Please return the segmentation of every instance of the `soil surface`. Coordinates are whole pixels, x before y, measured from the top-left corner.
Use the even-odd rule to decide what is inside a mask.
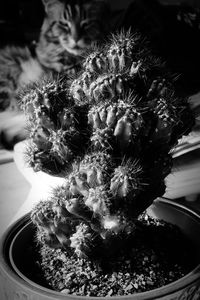
[[[83,258],[78,259],[76,255],[70,255],[62,249],[51,249],[46,246],[41,246],[40,251],[41,257],[37,263],[44,278],[51,288],[62,293],[85,296],[105,296],[128,295],[140,292],[148,291],[168,284],[186,275],[194,266],[194,262],[192,262],[190,253],[192,246],[185,238],[177,227],[165,222],[161,220],[153,219],[146,215],[142,215],[139,221],[140,225],[137,229],[133,240],[131,246],[123,250],[118,257],[112,257],[107,260],[100,262],[89,261]]]

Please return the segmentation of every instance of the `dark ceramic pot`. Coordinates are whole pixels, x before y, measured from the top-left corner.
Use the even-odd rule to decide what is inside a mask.
[[[34,260],[32,255],[27,251],[34,237],[34,229],[29,219],[28,214],[13,224],[5,233],[1,240],[0,257],[0,300],[56,300],[83,299],[88,297],[83,297],[63,294],[52,290],[42,285],[39,278],[35,275],[33,276],[30,271],[34,265]],[[131,296],[112,297],[113,300],[119,300],[120,297],[126,300],[162,300],[200,300],[200,214],[184,206],[163,198],[155,199],[153,204],[149,207],[148,212],[151,216],[159,218],[176,225],[181,229],[193,246],[193,260],[195,257],[196,267],[189,273],[180,279],[160,288],[147,292],[135,294]],[[92,299],[98,299],[95,297],[90,297]]]

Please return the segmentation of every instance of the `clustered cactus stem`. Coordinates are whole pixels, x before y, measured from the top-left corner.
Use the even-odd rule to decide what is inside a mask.
[[[152,55],[145,42],[138,34],[133,34],[129,31],[113,35],[105,45],[90,52],[85,59],[82,66],[82,70],[70,83],[63,78],[56,80],[45,80],[27,89],[21,97],[22,107],[27,117],[30,130],[30,141],[27,150],[28,161],[35,171],[41,170],[50,174],[65,177],[65,184],[55,189],[51,197],[38,203],[32,211],[31,216],[33,222],[37,227],[37,236],[39,241],[47,244],[51,247],[63,247],[70,252],[75,252],[78,256],[91,257],[97,257],[99,253],[111,253],[112,244],[118,240],[122,248],[126,239],[133,236],[138,216],[152,203],[154,199],[164,194],[165,186],[164,179],[170,173],[172,165],[172,159],[170,151],[176,144],[180,136],[190,131],[194,121],[186,99],[179,98],[173,89],[173,80],[163,64]]]

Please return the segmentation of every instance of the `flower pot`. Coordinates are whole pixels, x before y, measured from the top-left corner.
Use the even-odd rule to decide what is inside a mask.
[[[31,274],[34,264],[34,260],[33,255],[29,252],[30,244],[34,237],[35,230],[29,218],[29,215],[25,215],[11,226],[4,235],[1,241],[0,266],[0,290],[1,300],[41,300],[70,299],[87,298],[78,296],[62,294],[42,285],[41,278],[38,278],[36,273]],[[190,273],[180,279],[160,288],[155,289],[151,291],[136,294],[129,296],[123,296],[121,298],[142,300],[146,299],[185,300],[195,300],[200,299],[200,242],[199,238],[200,234],[200,214],[184,206],[167,199],[160,198],[155,200],[153,204],[148,209],[149,215],[162,219],[165,221],[178,225],[181,230],[187,237],[193,246],[193,258],[195,258],[196,266]],[[114,299],[120,297],[112,297]],[[96,297],[89,297],[94,299]]]

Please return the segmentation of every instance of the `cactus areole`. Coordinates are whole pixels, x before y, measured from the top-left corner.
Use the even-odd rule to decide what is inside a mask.
[[[85,257],[89,259],[97,259],[103,255],[111,255],[116,249],[115,245],[122,247],[126,245],[125,240],[134,234],[138,216],[147,209],[154,199],[164,194],[165,190],[164,178],[170,173],[172,165],[172,158],[170,152],[182,135],[189,132],[193,124],[193,117],[186,100],[177,96],[173,88],[173,78],[160,60],[154,57],[141,36],[128,31],[112,35],[109,41],[102,46],[98,47],[89,52],[82,65],[82,71],[69,82],[63,77],[56,80],[49,79],[28,88],[23,93],[21,99],[23,109],[26,115],[30,129],[30,140],[26,153],[28,163],[36,171],[40,170],[55,176],[61,176],[66,179],[65,184],[56,188],[49,199],[42,200],[33,209],[31,213],[32,222],[37,226],[37,237],[40,242],[55,248],[63,248],[70,253],[74,253],[79,257]]]

